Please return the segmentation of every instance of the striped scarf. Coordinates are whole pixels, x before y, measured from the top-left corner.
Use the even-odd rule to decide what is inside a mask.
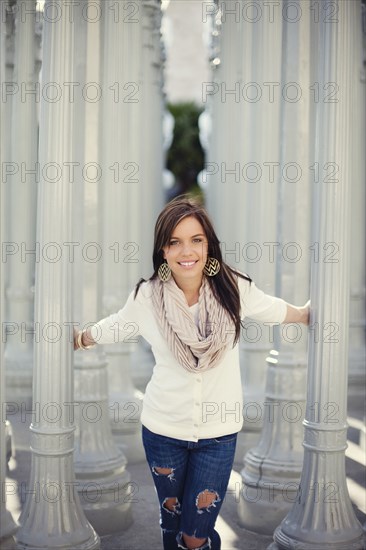
[[[206,371],[217,366],[229,346],[233,341],[235,334],[235,327],[228,313],[219,303],[214,296],[207,280],[204,275],[199,292],[198,308],[199,312],[199,322],[197,328],[192,312],[189,308],[184,293],[176,284],[172,276],[169,281],[163,283],[157,278],[152,281],[153,287],[152,298],[156,317],[161,333],[166,340],[170,349],[179,363],[189,372]]]

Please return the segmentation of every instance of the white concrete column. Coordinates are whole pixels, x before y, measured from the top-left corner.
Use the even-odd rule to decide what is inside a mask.
[[[75,22],[78,28],[75,64],[76,68],[75,81],[80,83],[81,89],[88,90],[88,94],[77,94],[78,127],[75,153],[85,176],[74,182],[74,198],[77,205],[74,211],[75,241],[79,246],[74,265],[76,316],[83,326],[101,318],[102,287],[101,282],[103,256],[100,207],[102,175],[99,156],[100,101],[93,99],[100,96],[100,21],[93,21],[96,12],[102,13],[103,5],[94,3],[89,11],[87,0],[82,0],[76,11]],[[106,356],[99,345],[86,352],[80,352],[75,355],[75,410],[76,424],[74,465],[80,500],[87,518],[100,535],[123,531],[132,522],[131,507],[128,495],[131,488],[129,475],[126,470],[126,459],[115,443],[112,434],[109,416],[108,376]]]
[[[142,277],[146,278],[150,276],[151,270],[152,242],[150,232],[145,243],[142,235],[145,220],[148,227],[153,208],[148,213],[143,205],[148,205],[151,199],[150,192],[153,188],[154,174],[150,163],[151,174],[144,176],[146,167],[145,162],[149,159],[144,156],[145,148],[145,136],[150,136],[150,123],[152,116],[152,111],[147,114],[146,110],[146,95],[143,94],[146,88],[152,97],[153,91],[146,81],[150,71],[149,64],[150,60],[145,53],[150,50],[144,48],[144,40],[148,39],[146,44],[151,47],[151,28],[145,23],[146,15],[145,6],[142,1],[139,5],[138,18],[139,23],[130,28],[131,38],[135,44],[134,53],[134,62],[129,71],[131,75],[131,81],[135,83],[139,100],[138,107],[131,106],[130,112],[134,117],[132,140],[130,145],[133,149],[133,157],[136,161],[138,183],[134,185],[135,196],[133,204],[137,215],[133,216],[131,231],[133,245],[137,251],[134,262],[130,263],[130,277],[129,284],[132,290],[134,284]],[[134,351],[130,356],[131,386],[135,387],[132,392],[138,391],[137,397],[141,399],[147,383],[151,376],[154,363],[150,345],[141,337],[134,347]],[[149,197],[144,198],[141,193],[144,188]],[[150,142],[150,151],[154,150],[153,142]],[[133,406],[126,405],[133,414]]]
[[[242,183],[240,171],[245,157],[246,150],[241,147],[239,140],[229,138],[239,130],[242,120],[241,89],[241,58],[245,50],[243,42],[246,38],[238,2],[232,0],[223,3],[219,2],[216,11],[212,13],[213,43],[211,54],[212,82],[203,83],[202,88],[203,99],[210,103],[212,118],[212,128],[210,144],[206,163],[207,177],[207,206],[213,218],[217,232],[222,243],[223,258],[235,267],[239,267],[241,263],[240,254],[236,254],[236,241],[238,237],[237,233],[240,223],[235,211],[241,205],[236,202],[240,186]]]
[[[279,83],[281,79],[282,16],[280,9],[270,13],[265,9],[258,15],[258,3],[247,10],[238,2],[218,2],[219,10],[213,14],[214,49],[212,53],[213,73],[211,109],[212,115],[212,127],[207,167],[207,206],[213,217],[221,242],[223,258],[231,265],[249,274],[259,287],[270,294],[275,294],[275,262],[270,252],[276,230],[277,210],[278,166],[280,154],[279,139],[281,95],[278,88],[267,83]],[[244,407],[245,448],[239,442],[237,456],[257,440],[264,416],[263,406],[266,365],[265,359],[272,346],[267,329],[261,325],[248,321],[243,329],[240,346]]]
[[[278,209],[278,194],[280,175],[278,169],[280,158],[280,138],[281,96],[278,87],[266,84],[281,82],[282,12],[275,10],[272,17],[266,11],[252,26],[252,54],[254,58],[250,77],[245,83],[254,82],[253,86],[243,87],[243,101],[247,102],[250,113],[250,126],[246,128],[247,132],[238,134],[240,142],[248,142],[248,155],[243,166],[244,180],[241,192],[241,211],[237,214],[243,225],[239,234],[244,269],[261,289],[269,294],[275,295],[275,283],[276,261],[272,254],[271,244],[276,234]],[[264,387],[267,369],[266,360],[269,351],[273,346],[268,329],[259,323],[248,321],[244,328],[240,346],[242,376],[244,396],[244,430],[257,434],[263,424],[264,414],[263,404],[264,398]]]
[[[248,451],[244,459],[243,480],[243,489],[238,509],[241,524],[248,530],[270,535],[285,516],[296,499],[302,467],[303,455],[303,431],[302,422],[305,410],[307,360],[306,356],[307,328],[300,324],[280,326],[279,337],[275,338],[272,329],[270,339],[277,351],[271,353],[267,360],[268,365],[264,423],[259,443]],[[295,23],[292,19],[300,10],[300,3],[284,1],[283,6],[283,27],[281,133],[281,148],[278,171],[282,174],[278,187],[279,192],[277,230],[272,239],[273,261],[277,261],[276,294],[290,303],[302,304],[307,301],[309,294],[310,200],[311,183],[309,179],[310,173],[309,140],[305,138],[309,132],[310,69],[309,65],[310,31],[310,13],[305,9]]]
[[[9,182],[10,211],[9,216],[9,241],[7,246],[10,253],[7,259],[8,267],[8,285],[6,290],[7,302],[7,321],[14,324],[10,328],[5,351],[7,394],[7,399],[30,406],[32,391],[33,341],[32,337],[34,297],[33,289],[35,261],[40,257],[35,248],[37,183],[39,179],[39,170],[37,166],[37,138],[36,107],[37,95],[39,100],[39,93],[36,89],[35,70],[35,10],[36,2],[32,0],[19,0],[16,7],[14,81],[17,91],[12,97],[11,168],[14,172]]]
[[[1,2],[1,13],[5,23],[4,29],[5,35],[5,74],[4,81],[7,82],[5,97],[3,97],[5,104],[5,111],[1,126],[6,128],[6,133],[7,139],[3,142],[4,158],[6,162],[11,162],[11,136],[12,124],[11,120],[12,116],[12,99],[16,89],[12,84],[14,80],[15,37],[15,22],[16,6],[8,4],[10,2]],[[10,201],[7,187],[5,190],[5,199],[7,202],[7,208],[10,209]],[[6,238],[9,239],[9,222],[8,220],[5,227],[6,233]],[[5,179],[4,183],[10,183],[10,175]],[[6,282],[7,280],[7,269],[6,271]]]
[[[350,270],[350,200],[352,192],[352,160],[350,135],[353,109],[351,89],[353,85],[352,66],[355,46],[354,29],[360,20],[360,2],[343,2],[335,2],[336,21],[327,22],[325,18],[312,19],[312,58],[316,63],[316,80],[319,84],[319,90],[327,90],[326,83],[335,83],[336,102],[320,101],[316,104],[314,134],[314,158],[321,168],[328,162],[335,162],[339,168],[334,177],[314,184],[313,215],[313,241],[319,243],[319,250],[326,250],[327,243],[333,242],[340,253],[334,256],[335,262],[311,261],[311,293],[312,315],[309,339],[309,364],[306,411],[305,415],[304,462],[298,498],[289,513],[275,532],[272,548],[291,549],[295,546],[301,550],[331,548],[342,550],[361,550],[364,546],[362,528],[354,513],[346,485],[345,466],[347,398],[349,292]]]
[[[286,515],[297,496],[301,471],[303,454],[302,449],[303,431],[301,423],[305,406],[304,388],[306,384],[304,368],[300,361],[297,367],[290,363],[286,364],[280,362],[281,358],[276,351],[272,351],[267,360],[269,364],[268,368],[264,406],[264,419],[262,431],[258,444],[247,452],[244,458],[244,468],[241,473],[243,485],[238,506],[238,512],[240,525],[251,531],[266,535],[271,535],[278,524]]]
[[[207,208],[212,216],[220,239],[223,259],[235,268],[251,273],[251,269],[247,269],[243,254],[247,238],[247,228],[245,220],[248,188],[242,172],[251,155],[251,141],[247,137],[253,135],[252,122],[252,104],[244,99],[245,83],[254,81],[252,61],[254,33],[257,29],[257,25],[243,19],[239,2],[218,2],[216,11],[212,11],[211,19],[212,23],[210,60],[212,67],[212,81],[203,85],[203,96],[210,119],[208,131],[209,135],[206,170],[202,175],[202,183],[206,193]],[[255,372],[251,367],[258,368],[247,360],[243,382],[245,390],[244,403],[258,402]],[[250,447],[247,432],[244,440],[239,438],[236,455],[241,462],[245,449]],[[255,430],[255,421],[245,416],[244,431]],[[259,367],[258,376],[264,376],[263,367]],[[258,435],[258,426],[255,433],[255,440]],[[245,407],[244,412],[249,410],[250,415],[250,409]]]
[[[16,537],[19,548],[44,548],[99,549],[99,538],[85,517],[77,494],[73,463],[74,435],[73,409],[74,405],[72,361],[73,349],[69,328],[72,318],[72,265],[62,243],[72,242],[73,185],[64,164],[73,161],[74,147],[74,130],[77,123],[74,105],[64,92],[57,102],[49,102],[42,96],[41,103],[39,157],[41,167],[53,162],[54,171],[41,172],[38,200],[38,238],[41,248],[52,241],[58,261],[51,261],[51,257],[43,255],[36,267],[36,281],[35,320],[39,325],[43,337],[35,345],[35,358],[33,388],[33,416],[31,426],[31,442],[32,460],[27,499],[19,520],[21,526]],[[42,86],[55,83],[73,82],[74,73],[75,35],[77,29],[61,4],[46,0],[47,16],[44,21]],[[72,15],[74,6],[71,2],[68,7]]]
[[[138,144],[141,137],[141,125],[140,121],[142,96],[141,87],[141,43],[139,39],[142,23],[141,4],[133,4],[134,12],[127,17],[114,17],[116,2],[104,2],[103,51],[103,88],[106,92],[103,99],[102,124],[101,134],[102,164],[105,181],[102,198],[103,212],[103,249],[106,253],[103,264],[104,274],[103,316],[119,310],[125,302],[129,293],[138,280],[137,271],[140,260],[141,229],[139,225],[142,195],[141,160],[139,155]],[[110,411],[112,430],[117,442],[129,462],[138,462],[144,459],[140,430],[140,418],[142,395],[133,385],[130,370],[130,355],[136,345],[136,338],[132,336],[124,341],[105,347],[109,364],[110,398]]]
[[[137,279],[141,277],[148,278],[152,273],[153,232],[156,219],[164,204],[163,171],[164,160],[163,141],[163,126],[164,108],[163,85],[163,71],[164,53],[161,40],[161,6],[159,0],[145,0],[140,3],[140,25],[139,48],[140,56],[136,76],[139,87],[140,96],[138,141],[137,148],[138,152],[139,178],[137,210],[138,214],[135,218],[138,225],[135,229],[135,234],[139,234],[138,244],[139,248],[139,262],[134,264]],[[135,385],[143,392],[151,377],[154,360],[150,347],[142,338],[131,358],[132,378]],[[135,279],[130,280],[134,285]],[[133,29],[135,35],[137,28]]]
[[[352,103],[358,107],[353,111],[352,134],[353,143],[352,150],[354,157],[352,164],[353,170],[352,180],[354,185],[352,193],[351,204],[352,215],[351,220],[351,246],[350,307],[349,361],[349,370],[348,385],[350,398],[360,395],[364,397],[366,384],[365,374],[365,328],[366,324],[365,313],[365,297],[366,293],[365,284],[366,277],[365,268],[366,263],[365,246],[366,223],[364,206],[366,202],[365,188],[366,176],[365,152],[366,148],[366,71],[365,67],[366,59],[366,45],[363,47],[363,39],[362,13],[358,23],[354,28],[355,45],[353,63],[354,74],[352,92]]]
[[[138,268],[144,277],[150,276],[152,272],[152,260],[153,232],[156,219],[164,204],[164,194],[162,179],[164,154],[163,147],[163,123],[165,104],[165,98],[163,94],[163,75],[164,51],[161,36],[161,23],[162,17],[160,0],[143,0],[141,4],[142,46],[142,54],[140,70],[141,86],[140,136],[141,140],[140,149],[141,161],[140,201],[139,205],[141,218],[141,233],[140,252],[141,264]]]
[[[2,336],[0,340],[0,404],[1,408],[0,431],[0,487],[1,491],[0,498],[0,543],[4,543],[8,539],[15,533],[17,526],[6,506],[6,487],[5,483],[6,473],[5,417],[4,415],[5,389],[4,339],[3,334],[5,319],[5,265],[2,260],[0,263],[0,312],[1,332]],[[6,34],[5,13],[2,9],[0,24],[0,82],[5,82],[5,66],[6,60],[5,49],[5,40]],[[5,217],[6,211],[4,186],[1,181],[0,194],[0,228],[1,242],[5,241]],[[4,144],[6,140],[6,129],[5,124],[1,124],[0,131],[0,167],[6,161],[6,157]],[[6,103],[2,101],[0,104],[0,111],[1,119],[3,122],[6,115]]]
[[[200,142],[205,154],[205,163],[203,169],[197,176],[197,182],[204,193],[206,206],[210,211],[212,216],[217,217],[216,207],[217,208],[215,176],[215,167],[214,160],[217,155],[217,150],[218,142],[215,135],[212,134],[213,118],[219,112],[218,96],[217,92],[219,88],[220,76],[220,67],[221,59],[220,55],[221,31],[221,20],[218,6],[202,7],[203,39],[207,53],[207,57],[206,62],[209,69],[207,77],[201,82],[201,99],[204,109],[198,119],[199,133]]]

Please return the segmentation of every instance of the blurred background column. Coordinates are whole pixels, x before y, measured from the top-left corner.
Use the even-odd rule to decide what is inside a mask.
[[[135,35],[139,32],[139,62],[135,68],[134,77],[138,83],[139,93],[138,120],[135,122],[137,143],[137,155],[139,171],[138,176],[139,184],[135,185],[137,194],[136,198],[139,217],[134,220],[133,235],[139,235],[138,239],[132,239],[138,243],[139,250],[138,254],[139,262],[130,265],[131,271],[131,288],[140,277],[149,278],[153,271],[152,259],[154,226],[156,219],[164,204],[163,170],[164,164],[163,135],[163,122],[165,110],[165,99],[163,85],[164,50],[161,38],[161,5],[159,0],[143,0],[140,4],[140,23],[130,29]],[[150,346],[140,337],[136,350],[131,358],[132,378],[135,385],[143,392],[151,377],[154,360]]]
[[[269,294],[275,294],[275,259],[271,253],[273,240],[276,234],[280,147],[280,91],[276,85],[281,79],[282,16],[279,10],[271,10],[254,2],[247,6],[232,1],[218,3],[216,11],[212,11],[214,46],[211,57],[213,67],[213,80],[206,89],[207,96],[211,96],[209,110],[212,114],[209,149],[206,166],[207,192],[207,206],[213,217],[221,243],[223,259],[235,268],[247,273],[259,287]],[[266,356],[273,345],[270,341],[268,329],[257,323],[248,320],[242,332],[240,347],[244,402],[244,428],[245,438],[238,441],[237,457],[257,441],[264,415],[263,405],[266,369]]]
[[[74,2],[68,5],[70,18],[66,15],[63,4],[50,0],[45,3],[44,18],[42,87],[56,89],[57,99],[49,102],[49,96],[41,95],[40,136],[39,146],[41,173],[38,199],[38,239],[43,253],[40,260],[36,265],[36,296],[35,319],[39,327],[39,337],[36,337],[33,388],[33,411],[31,429],[32,462],[26,502],[19,520],[20,526],[16,536],[18,548],[40,548],[99,549],[99,537],[84,516],[75,486],[73,456],[75,427],[72,414],[74,405],[72,360],[73,342],[68,329],[72,320],[72,264],[63,244],[72,242],[73,186],[66,164],[74,161],[74,130],[79,121],[73,104],[63,87],[64,83],[72,82],[74,75],[75,41],[76,28],[73,22]]]
[[[7,171],[10,175],[8,183],[8,191],[10,212],[7,251],[7,318],[9,325],[7,343],[5,351],[7,394],[8,401],[18,402],[29,408],[32,392],[33,346],[34,270],[35,262],[39,260],[41,252],[36,242],[36,197],[39,178],[39,169],[37,161],[37,139],[36,106],[40,99],[39,83],[35,73],[35,24],[36,4],[35,0],[19,0],[16,6],[15,35],[15,52],[13,82],[14,92],[12,96],[11,143],[10,162]]]
[[[242,221],[242,228],[238,235],[242,246],[242,254],[244,262],[244,270],[262,290],[268,294],[275,295],[276,260],[272,254],[277,226],[279,185],[281,97],[277,84],[281,82],[282,13],[278,10],[268,10],[256,3],[252,14],[248,13],[247,18],[253,19],[252,51],[256,58],[251,74],[245,85],[245,100],[249,103],[251,124],[246,135],[240,134],[239,141],[248,141],[248,156],[245,162],[245,178],[242,189],[242,215],[237,214]],[[268,328],[248,319],[243,330],[240,348],[242,376],[244,396],[244,431],[252,432],[256,437],[263,424],[264,414],[264,392],[267,369],[266,358],[273,345]]]
[[[103,209],[103,248],[106,252],[106,260],[103,264],[104,278],[103,317],[121,308],[140,277],[147,272],[142,267],[147,255],[151,258],[152,248],[151,212],[155,213],[158,194],[157,179],[162,190],[161,104],[157,102],[157,93],[162,91],[156,85],[161,67],[152,55],[155,51],[153,41],[160,37],[160,20],[156,18],[155,10],[160,9],[157,1],[130,4],[135,9],[122,17],[122,12],[116,18],[116,2],[106,4],[103,34],[104,51],[103,74],[103,88],[108,94],[108,99],[103,102],[102,163],[105,182],[102,199]],[[131,334],[123,342],[106,347],[110,368],[110,408],[113,433],[129,462],[137,462],[144,459],[140,430],[140,418],[142,393],[134,387],[131,375],[131,353],[135,350],[138,340],[131,325]],[[151,259],[148,266],[151,273]],[[140,367],[142,362],[132,366]]]
[[[319,243],[319,250],[326,253],[311,262],[311,292],[312,314],[309,336],[309,364],[305,420],[304,463],[298,497],[289,513],[275,532],[272,548],[291,549],[295,546],[304,550],[330,548],[343,550],[364,548],[363,532],[351,504],[346,483],[345,468],[345,450],[347,446],[347,397],[349,313],[351,198],[354,184],[353,179],[352,127],[353,113],[359,106],[352,101],[355,76],[353,65],[356,26],[360,23],[360,2],[334,2],[334,18],[330,22],[323,17],[311,18],[311,56],[320,94],[315,111],[312,155],[319,168],[320,179],[314,184],[313,207],[313,242]],[[322,93],[331,91],[331,102],[328,94],[325,101]]]
[[[5,314],[5,263],[1,260],[0,267],[0,313],[1,329],[0,352],[0,404],[1,408],[0,429],[0,533],[0,544],[4,543],[8,539],[15,533],[17,526],[7,508],[6,503],[7,488],[5,480],[6,476],[6,443],[5,422],[6,418],[5,411],[5,403],[6,399],[5,390],[4,334]],[[6,72],[5,68],[6,62],[6,21],[4,4],[1,7],[0,32],[0,82],[5,82],[6,78]],[[7,161],[6,150],[4,146],[6,141],[6,127],[3,122],[6,116],[6,103],[1,100],[0,107],[0,114],[2,123],[0,129],[0,166],[3,166],[3,162]],[[6,211],[5,198],[5,188],[1,180],[0,195],[0,228],[1,242],[5,242],[5,215]],[[11,540],[6,543],[11,545]]]
[[[352,180],[353,188],[351,202],[351,239],[352,245],[351,250],[350,303],[349,370],[348,385],[350,398],[360,397],[365,398],[366,382],[365,359],[366,355],[365,344],[365,330],[366,326],[365,313],[365,287],[366,275],[365,271],[366,261],[364,237],[366,233],[365,206],[366,200],[365,188],[366,170],[365,154],[366,148],[366,128],[365,124],[366,116],[366,3],[360,4],[360,21],[354,28],[354,45],[353,68],[352,104],[357,105],[352,114],[352,152],[353,156],[352,167]]]
[[[81,329],[101,318],[102,280],[102,263],[104,259],[101,235],[102,212],[99,207],[104,181],[99,159],[101,99],[103,92],[100,82],[101,58],[101,16],[104,6],[99,2],[90,3],[86,0],[81,0],[75,11],[75,23],[78,30],[76,38],[74,82],[78,82],[80,87],[76,94],[75,104],[78,115],[75,144],[75,159],[78,164],[77,172],[81,174],[74,182],[74,239],[75,245],[74,280],[74,299],[76,319],[80,322]],[[131,506],[128,498],[130,477],[126,470],[126,458],[116,444],[112,435],[109,413],[107,358],[101,346],[96,346],[89,350],[76,353],[74,358],[75,374],[75,414],[76,426],[74,463],[79,495],[85,515],[100,535],[123,531],[131,522]]]
[[[308,328],[300,324],[282,325],[274,338],[274,331],[268,327],[275,350],[267,358],[268,367],[264,413],[264,424],[259,443],[246,454],[242,474],[244,484],[238,509],[241,524],[248,530],[270,535],[289,510],[297,496],[303,460],[303,420],[305,408],[307,355],[306,350]],[[300,2],[285,2],[282,9],[283,25],[282,75],[281,84],[281,114],[280,151],[279,166],[277,231],[273,235],[271,249],[276,266],[276,295],[293,304],[303,304],[309,299],[309,255],[311,214],[310,203],[311,195],[309,142],[306,138],[309,132],[310,70],[309,66],[310,30],[309,10],[301,10]]]

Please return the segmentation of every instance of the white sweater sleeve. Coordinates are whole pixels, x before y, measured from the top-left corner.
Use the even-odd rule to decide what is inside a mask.
[[[134,298],[135,288],[130,294],[123,308],[94,324],[91,328],[91,335],[98,344],[110,344],[119,342],[132,343],[136,343],[141,332],[141,324],[143,317],[143,306],[140,298],[141,288],[136,299]]]
[[[283,299],[266,294],[256,286],[253,281],[250,283],[246,280],[239,277],[238,282],[240,295],[241,309],[241,319],[248,317],[258,321],[273,324],[282,323],[286,317],[287,309],[286,303]]]

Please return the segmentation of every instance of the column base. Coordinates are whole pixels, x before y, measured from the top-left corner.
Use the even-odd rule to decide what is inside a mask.
[[[244,457],[247,452],[257,444],[260,436],[260,432],[253,431],[249,432],[245,430],[239,431],[237,442],[236,450],[234,459],[234,463],[239,464],[242,469]]]
[[[92,536],[89,540],[77,545],[73,544],[71,539],[70,544],[64,543],[59,547],[63,550],[100,550],[100,542],[98,538]],[[51,547],[47,542],[43,543],[42,541],[38,542],[31,543],[28,539],[23,542],[16,538],[16,550],[48,550],[51,548],[58,548],[52,544]]]
[[[102,536],[116,534],[120,533],[128,529],[133,522],[132,511],[131,507],[128,503],[116,507],[112,509],[95,511],[97,510],[88,510],[84,508],[85,516],[101,537]]]
[[[132,433],[125,433],[118,431],[112,431],[116,443],[118,447],[123,453],[127,459],[128,464],[136,464],[141,463],[145,461],[145,454],[142,442],[141,429],[141,425],[139,422],[138,426],[138,430]]]
[[[120,533],[127,529],[133,522],[131,505],[136,499],[137,490],[134,482],[132,482],[129,474],[125,471],[125,475],[117,481],[106,483],[94,481],[83,481],[83,485],[84,489],[79,490],[79,497],[85,515],[87,519],[100,536]],[[88,487],[86,497],[85,487]]]
[[[51,548],[66,550],[98,550],[100,546],[100,538],[86,518],[80,502],[77,490],[78,483],[75,479],[72,448],[73,442],[73,432],[46,433],[31,427],[32,431],[31,440],[32,458],[30,479],[24,490],[26,500],[18,521],[20,526],[15,536],[17,544],[17,550],[47,550]],[[48,447],[48,455],[42,453],[42,444]],[[43,442],[48,436],[47,443]],[[65,447],[68,442],[69,448]]]
[[[16,550],[17,548],[16,542],[13,536],[9,536],[11,537],[1,538],[0,541],[0,546],[1,550]]]
[[[286,516],[292,506],[298,491],[294,487],[294,483],[292,490],[282,487],[275,489],[275,486],[281,484],[274,481],[272,486],[263,486],[259,483],[257,487],[250,486],[243,482],[243,483],[237,510],[239,518],[239,525],[247,530],[263,535],[267,535],[271,536],[276,528]]]
[[[337,542],[335,541],[329,542],[325,541],[323,542],[317,541],[315,544],[314,541],[303,541],[292,539],[282,532],[280,525],[274,533],[274,543],[266,550],[314,550],[316,547],[316,550],[365,550],[365,535],[362,534],[353,540],[349,541],[341,541]]]
[[[5,548],[4,544],[6,543],[10,544],[12,539],[14,542],[13,536],[18,528],[18,525],[15,523],[11,514],[6,508],[3,508],[0,519],[0,540],[1,542],[0,547],[1,549]],[[5,504],[3,501],[0,506],[5,507]]]
[[[116,459],[114,470],[111,464],[106,465],[103,471],[103,462],[94,465],[99,469],[80,470],[83,465],[82,461],[79,465],[79,472],[76,470],[75,474],[79,498],[84,514],[99,535],[122,532],[132,523],[131,504],[135,499],[134,495],[137,491],[136,484],[132,481],[129,473],[125,468],[126,464],[126,460],[123,455],[121,460]]]

